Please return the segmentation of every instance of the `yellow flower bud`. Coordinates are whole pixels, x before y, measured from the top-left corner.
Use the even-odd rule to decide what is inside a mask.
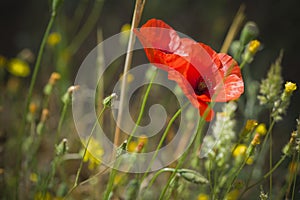
[[[208,195],[204,193],[200,193],[197,198],[197,200],[209,200],[209,195]]]
[[[256,120],[247,120],[245,128],[247,131],[252,131],[254,127],[256,127],[258,123],[257,122]]]
[[[31,102],[29,106],[29,111],[31,114],[35,114],[37,110],[37,104],[33,102]]]
[[[128,145],[127,149],[129,153],[130,152],[134,152],[136,148],[138,145],[139,144],[135,141],[131,141]]]
[[[285,92],[287,93],[291,93],[297,89],[297,85],[296,84],[291,82],[287,82],[285,85]]]
[[[239,196],[240,192],[238,191],[240,190],[234,189],[232,190],[227,194],[225,199],[228,200],[237,200]]]
[[[27,77],[30,73],[30,68],[28,64],[22,60],[15,58],[9,61],[8,67],[8,71],[12,74],[19,77]]]
[[[246,149],[247,151],[247,146],[243,144],[239,144],[234,150],[233,152],[233,156],[236,157],[243,155],[245,155]]]
[[[54,85],[57,81],[58,80],[62,77],[61,76],[59,73],[55,72],[53,72],[50,77],[48,82],[50,83],[48,84]]]
[[[54,32],[50,34],[49,35],[47,40],[47,44],[50,46],[52,46],[52,47],[57,45],[61,40],[61,35],[59,33],[55,32]]]
[[[249,43],[248,50],[249,52],[254,55],[258,50],[260,46],[260,42],[257,40],[253,40]]]
[[[254,161],[253,157],[249,157],[246,162],[247,165],[252,165]]]
[[[267,132],[266,125],[263,123],[261,123],[261,125],[260,123],[256,129],[256,133],[261,134],[259,135],[264,136]]]
[[[251,140],[251,145],[256,146],[261,143],[260,134],[255,134],[255,135],[252,141]]]

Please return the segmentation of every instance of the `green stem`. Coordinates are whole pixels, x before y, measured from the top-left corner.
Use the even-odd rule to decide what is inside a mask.
[[[292,170],[290,170],[287,178],[289,180],[286,183],[284,189],[285,187],[285,199],[288,199],[289,194],[291,190],[291,188],[294,178],[294,172],[293,174]],[[296,158],[296,154],[294,153],[293,152],[292,161],[291,160],[290,164],[295,163]]]
[[[20,132],[20,136],[23,136],[25,130],[26,118],[28,110],[29,104],[31,101],[33,91],[36,81],[38,72],[40,68],[40,65],[41,61],[44,51],[45,45],[51,29],[53,25],[56,15],[55,13],[52,13],[51,17],[48,24],[42,40],[39,50],[33,73],[30,84],[28,94],[25,105],[25,110],[24,115],[21,126]]]
[[[74,184],[70,191],[68,192],[67,196],[78,186],[78,182],[79,178],[83,165],[83,161],[85,156],[87,152],[88,146],[93,133],[95,129],[100,118],[104,112],[107,107],[105,105],[99,114],[96,121],[95,122],[92,129],[87,141],[86,145],[85,146],[84,152],[81,160],[79,168],[78,168]]]
[[[154,73],[155,74],[153,74],[144,96],[143,99],[141,106],[141,107],[138,118],[132,131],[128,139],[127,145],[129,144],[141,121],[142,117],[144,113],[145,107],[148,97],[150,93],[151,88],[154,80],[156,76],[158,71],[157,72],[157,68]]]
[[[109,176],[109,179],[106,190],[104,194],[104,198],[102,199],[107,200],[109,200],[110,195],[112,190],[113,190],[113,185],[115,177],[117,170],[114,168],[113,168]],[[117,162],[116,166],[118,166],[120,164],[121,160],[120,158]]]
[[[272,147],[273,139],[272,134],[270,134],[269,147],[270,145],[269,150],[269,169],[272,169]],[[270,174],[269,179],[269,187],[270,197],[272,194],[272,182],[273,182],[272,178],[272,174]]]
[[[293,183],[292,196],[292,200],[294,199],[295,191],[297,176],[297,174],[299,165],[300,155],[298,151],[297,153],[297,159],[295,163],[296,163],[296,168],[294,174]]]
[[[253,184],[247,187],[243,192],[240,197],[242,197],[243,194],[247,191],[253,187],[257,185],[267,178],[268,178],[269,174],[270,175],[280,166],[287,156],[285,155],[284,154],[281,158],[270,171],[263,176],[264,177],[260,179],[260,180]]]
[[[244,59],[240,65],[240,69],[242,69],[247,63],[248,62]]]
[[[41,42],[36,62],[34,68],[33,74],[31,80],[28,92],[28,95],[26,99],[25,104],[24,114],[21,123],[20,130],[18,136],[20,144],[18,144],[16,148],[20,148],[16,152],[21,152],[22,145],[22,143],[24,140],[25,129],[26,123],[26,117],[28,113],[28,108],[31,101],[32,96],[34,87],[37,79],[37,75],[39,71],[41,62],[45,47],[46,42],[54,22],[56,16],[56,12],[54,10],[52,13]],[[21,153],[19,153],[16,159],[17,160],[16,167],[17,172],[16,179],[16,188],[15,195],[16,193],[16,198],[18,198],[18,190],[20,175],[21,172],[22,174],[22,170],[20,170],[21,166],[22,158]]]
[[[65,103],[62,110],[59,121],[57,130],[56,135],[56,142],[57,144],[61,131],[62,125],[66,115],[68,106],[68,103]]]
[[[259,155],[263,153],[262,152],[264,149],[266,145],[266,143],[268,140],[268,138],[275,124],[275,121],[272,121],[270,126],[267,132],[262,145],[261,149],[258,154],[257,156],[258,158],[262,157]],[[255,166],[252,168],[248,179],[247,178],[246,187],[246,189],[249,184],[252,177],[254,171],[257,166],[257,164],[260,162],[256,162]]]
[[[164,188],[161,194],[159,199],[162,200],[164,197],[166,193],[169,186],[176,174],[178,169],[181,167],[187,156],[190,151],[191,144],[194,142],[192,140],[189,145],[189,147],[180,158],[176,166],[174,171],[169,178],[167,183]],[[201,140],[202,136],[203,125],[205,122],[205,120],[204,120],[208,113],[208,108],[203,115],[199,120],[196,133],[196,138],[198,134],[201,136],[198,136]]]
[[[229,183],[225,194],[224,193],[224,197],[229,193],[231,188],[232,188],[234,182],[240,173],[241,171],[244,167],[247,161],[251,155],[247,155],[243,161],[243,162],[239,168],[234,174],[232,179],[231,179]]]
[[[85,40],[96,24],[97,21],[100,15],[103,5],[103,0],[95,0],[92,11],[91,12],[86,21],[86,22],[80,30],[79,32],[73,40],[68,48],[68,49],[72,56],[73,55],[75,54],[81,45]]]
[[[149,189],[153,184],[156,179],[161,173],[166,172],[173,172],[176,170],[173,168],[164,168],[162,169],[155,173],[155,174],[152,178],[149,184],[148,183],[147,189]]]
[[[143,181],[148,174],[154,161],[154,160],[156,157],[158,153],[158,152],[162,145],[173,123],[180,114],[184,107],[188,105],[189,104],[186,104],[176,112],[169,122],[166,129],[165,130],[155,151],[153,156],[150,162],[149,166],[146,170],[146,171],[143,176],[141,180],[142,180],[141,182]]]

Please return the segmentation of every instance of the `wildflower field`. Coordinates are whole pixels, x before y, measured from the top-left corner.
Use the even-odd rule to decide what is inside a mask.
[[[246,199],[275,200],[300,199],[300,119],[299,38],[297,1],[291,0],[285,2],[264,0],[243,2],[215,0],[211,1],[105,0],[89,0],[11,1],[5,0],[1,3],[0,84],[1,92],[0,113],[0,199],[13,199],[56,200],[61,199],[146,200],[161,199],[229,200]]]

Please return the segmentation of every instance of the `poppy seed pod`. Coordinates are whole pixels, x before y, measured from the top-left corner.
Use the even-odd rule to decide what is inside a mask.
[[[259,34],[259,30],[255,22],[251,21],[250,21],[246,23],[241,33],[240,38],[241,45],[243,46],[247,44],[252,40],[256,38]]]

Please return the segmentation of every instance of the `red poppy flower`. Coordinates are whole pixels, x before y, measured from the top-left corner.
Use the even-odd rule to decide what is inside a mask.
[[[208,46],[202,43],[199,43],[189,38],[180,38],[176,31],[162,21],[155,19],[151,19],[138,30],[133,30],[141,42],[144,48],[149,61],[157,67],[162,69],[168,72],[168,78],[177,82],[183,91],[184,93],[194,106],[198,108],[202,117],[206,109],[209,109],[206,118],[207,122],[211,120],[214,114],[208,105],[212,100],[216,102],[225,102],[239,98],[244,91],[244,85],[240,69],[236,61],[226,54],[222,53],[217,53]]]

